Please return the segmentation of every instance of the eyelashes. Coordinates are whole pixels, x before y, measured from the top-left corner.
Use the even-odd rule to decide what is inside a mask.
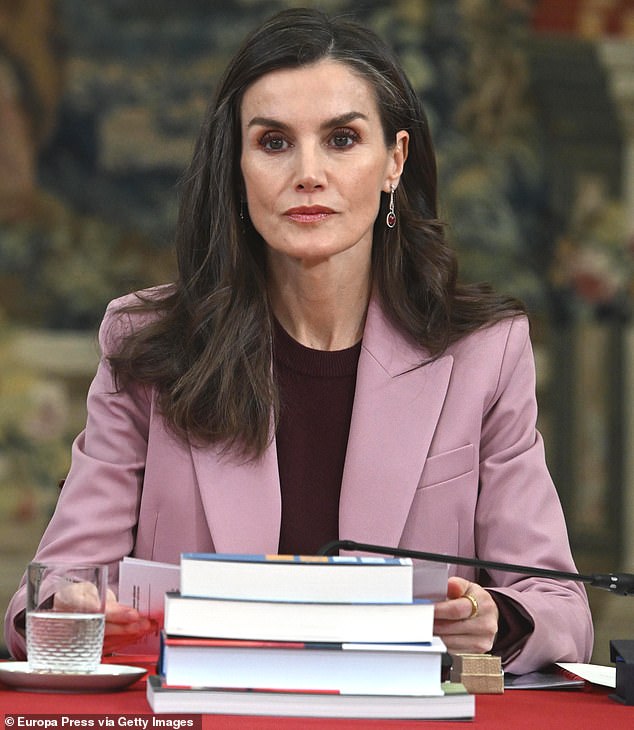
[[[293,144],[284,133],[277,131],[266,131],[258,140],[258,145],[267,152],[272,153],[282,152],[292,147]],[[359,134],[354,130],[347,128],[339,128],[334,130],[327,138],[327,145],[332,148],[339,150],[344,150],[355,146],[360,140]]]
[[[267,132],[258,139],[258,145],[268,152],[277,152],[282,151],[288,147],[289,143],[281,133],[273,132]]]
[[[344,149],[342,148],[350,147],[359,142],[360,137],[353,129],[343,128],[334,131],[330,138],[334,147]]]

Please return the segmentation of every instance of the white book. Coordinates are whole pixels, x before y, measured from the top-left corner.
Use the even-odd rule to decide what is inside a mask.
[[[178,590],[180,582],[180,566],[172,564],[126,557],[119,564],[118,602],[138,610],[140,614],[152,620],[156,628],[152,633],[148,634],[139,641],[121,647],[117,650],[117,654],[157,654],[160,646],[160,631],[163,626],[163,618],[166,592]]]
[[[413,565],[411,559],[376,556],[321,556],[184,553],[181,557],[180,591],[182,595],[234,599],[293,601],[304,602],[411,603],[413,595]]]
[[[475,696],[466,692],[462,684],[442,683],[443,694],[432,696],[374,695],[346,695],[334,693],[268,692],[230,690],[214,688],[175,688],[164,685],[158,676],[149,676],[146,687],[146,695],[150,706],[155,713],[199,713],[225,715],[342,718],[467,720],[475,718]]]
[[[183,596],[177,593],[166,593],[164,625],[166,634],[176,636],[280,641],[343,642],[372,643],[376,642],[395,643],[428,642],[433,638],[434,603],[426,600],[417,600],[410,604],[301,603],[277,601],[232,600]]]
[[[327,691],[345,694],[420,695],[441,695],[441,661],[446,648],[441,639],[435,636],[429,643],[391,644],[379,644],[287,642],[267,642],[211,640],[165,636],[163,640],[160,670],[166,684],[174,686],[187,686],[264,689],[286,691]]]

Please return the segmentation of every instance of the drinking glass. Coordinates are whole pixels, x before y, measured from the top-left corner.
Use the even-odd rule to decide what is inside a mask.
[[[47,672],[84,673],[95,671],[101,663],[105,622],[105,608],[107,584],[107,565],[31,562],[27,569],[27,598],[26,621],[27,657],[30,670]]]

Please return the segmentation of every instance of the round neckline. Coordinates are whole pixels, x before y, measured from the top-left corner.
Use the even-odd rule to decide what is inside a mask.
[[[350,347],[339,350],[321,350],[308,347],[295,340],[283,327],[275,317],[274,320],[274,354],[277,361],[293,371],[309,375],[326,377],[351,375],[355,373],[362,344],[361,340]]]

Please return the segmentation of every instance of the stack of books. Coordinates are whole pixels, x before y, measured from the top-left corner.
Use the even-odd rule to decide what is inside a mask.
[[[438,718],[469,719],[474,716],[474,699],[462,686],[441,682],[442,655],[447,651],[442,641],[433,635],[433,602],[412,599],[413,569],[410,559],[373,557],[264,556],[258,555],[182,554],[180,570],[180,590],[166,593],[158,675],[148,679],[147,698],[154,712],[196,712],[227,714],[378,718]]]

